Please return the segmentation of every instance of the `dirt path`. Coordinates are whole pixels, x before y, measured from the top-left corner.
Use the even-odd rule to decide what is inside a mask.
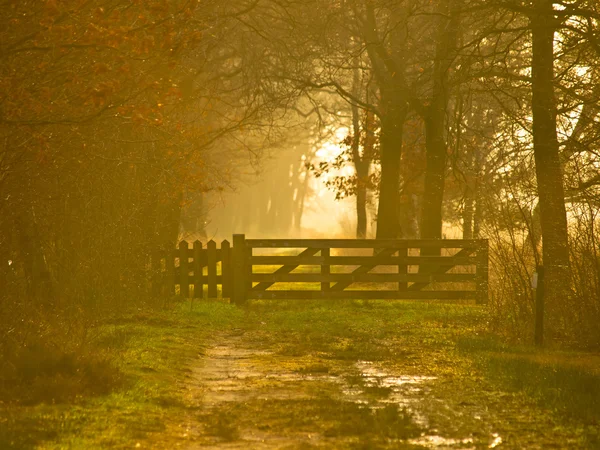
[[[405,337],[399,342],[381,342],[381,346],[390,346],[403,349],[388,358],[353,358],[346,353],[342,355],[316,351],[297,351],[282,335],[272,336],[264,332],[238,330],[216,336],[191,374],[189,391],[198,409],[189,431],[190,449],[215,449],[406,448],[467,449],[500,448],[576,448],[576,431],[557,426],[554,419],[521,395],[502,391],[478,375],[467,360],[449,356],[446,350],[427,349]]]

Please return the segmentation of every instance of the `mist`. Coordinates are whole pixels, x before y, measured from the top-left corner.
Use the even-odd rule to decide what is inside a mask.
[[[449,448],[599,448],[600,307],[600,7],[597,0],[554,2],[547,0],[229,0],[0,0],[0,448]]]

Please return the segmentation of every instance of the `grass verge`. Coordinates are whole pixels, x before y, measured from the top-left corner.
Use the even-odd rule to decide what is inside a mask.
[[[514,391],[520,391],[535,399],[544,407],[585,422],[600,425],[600,355],[592,353],[569,351],[553,349],[539,349],[529,346],[513,346],[502,343],[499,339],[493,336],[485,337],[461,337],[457,342],[458,350],[474,359],[478,367],[491,379]],[[600,439],[596,442],[600,448]]]
[[[139,311],[104,323],[94,330],[94,338],[84,354],[62,361],[51,356],[45,359],[41,355],[33,353],[26,355],[30,370],[26,372],[27,377],[17,391],[13,389],[0,406],[0,449],[50,449],[131,448],[153,434],[164,434],[163,439],[178,439],[173,433],[163,433],[169,423],[176,423],[187,411],[181,386],[192,360],[198,357],[207,336],[235,323],[244,315],[238,308],[219,302],[203,302],[192,305],[181,303],[172,310],[160,312]],[[32,395],[19,398],[28,385],[35,390],[46,390],[46,396]],[[49,367],[53,370],[35,370],[39,367]],[[90,387],[81,390],[81,382]],[[93,389],[96,382],[102,389]],[[95,360],[93,355],[104,355]]]

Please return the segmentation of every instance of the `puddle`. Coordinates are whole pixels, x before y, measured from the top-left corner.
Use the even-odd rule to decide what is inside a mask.
[[[202,387],[200,396],[204,404],[213,406],[225,402],[241,402],[257,398],[262,400],[295,399],[305,399],[314,397],[310,392],[308,383],[315,383],[340,384],[340,378],[327,373],[318,374],[292,372],[281,368],[287,360],[294,361],[296,359],[274,356],[274,352],[245,347],[241,339],[228,336],[226,345],[220,344],[206,349],[202,358],[203,364],[194,369],[194,377]]]
[[[425,431],[430,427],[428,418],[418,410],[418,405],[429,391],[429,384],[438,378],[433,376],[423,376],[390,374],[370,361],[357,361],[355,365],[366,387],[376,387],[387,388],[392,391],[386,398],[366,400],[366,394],[363,389],[356,387],[350,387],[343,390],[344,394],[351,398],[355,403],[368,404],[372,408],[381,408],[383,404],[396,404],[407,409],[410,413],[414,422]],[[481,448],[481,442],[476,443],[473,437],[459,438],[451,438],[438,435],[436,430],[429,430],[432,434],[423,433],[420,437],[408,440],[410,444],[419,445],[426,448],[443,449],[459,449],[466,450]],[[492,433],[488,448],[495,448],[501,445],[504,440],[496,433]]]
[[[421,387],[417,387],[429,381],[437,380],[437,377],[426,376],[390,375],[381,369],[376,367],[371,361],[359,361],[355,364],[360,372],[360,376],[364,379],[366,384],[372,386],[377,386],[394,389],[404,387],[414,392],[420,392],[422,391]]]
[[[362,389],[353,387],[344,389],[343,392],[348,395],[353,402],[361,404],[367,404],[373,409],[381,408],[386,405],[393,404],[397,405],[409,411],[415,424],[423,429],[429,428],[429,422],[426,417],[417,410],[414,406],[419,400],[426,388],[425,384],[436,379],[436,377],[400,375],[394,374],[390,374],[370,361],[357,361],[354,366],[359,370],[359,374],[367,387],[374,387],[390,389],[390,394],[373,402]]]
[[[457,439],[447,438],[437,435],[425,435],[418,438],[409,440],[410,444],[418,445],[430,448],[444,448],[461,446],[460,448],[465,450],[470,449],[474,449],[474,446],[464,447],[462,445],[473,445],[474,443],[473,438]]]
[[[262,376],[267,379],[273,379],[277,380],[293,382],[312,381],[326,381],[336,383],[340,383],[341,381],[339,377],[331,375],[325,374],[305,374],[289,373],[285,374],[279,373],[273,373],[265,375],[263,372]]]
[[[387,388],[391,391],[388,397],[388,402],[400,403],[403,404],[409,402],[411,397],[418,395],[421,396],[429,391],[426,383],[437,379],[436,377],[418,376],[407,376],[390,375],[382,370],[369,365],[362,367],[357,363],[358,368],[361,369],[361,376],[366,386],[373,387]]]
[[[439,430],[431,426],[430,421],[422,406],[424,399],[438,401],[429,396],[433,382],[439,378],[432,376],[404,375],[384,370],[378,363],[370,361],[358,361],[353,365],[360,378],[358,385],[348,382],[345,376],[352,372],[345,366],[333,373],[300,373],[293,370],[299,366],[298,358],[279,356],[272,352],[244,347],[244,342],[237,338],[227,338],[227,343],[206,349],[202,365],[193,370],[198,383],[199,401],[206,407],[211,408],[223,403],[236,402],[246,402],[253,399],[270,400],[295,400],[315,399],[330,390],[332,395],[341,394],[343,400],[374,410],[381,409],[392,403],[409,412],[413,423],[423,430],[422,435],[405,441],[410,444],[432,449],[454,449],[497,448],[502,446],[504,440],[495,432],[484,438],[452,438],[441,435]],[[282,436],[264,430],[254,429],[241,430],[243,440],[227,443],[213,443],[206,448],[261,448],[278,448],[303,441],[306,445],[319,439],[318,434],[311,437],[294,431],[289,435]]]
[[[482,448],[481,443],[476,444],[475,440],[471,437],[462,439],[447,438],[439,435],[423,435],[421,437],[409,440],[409,443],[429,448],[435,448],[442,449],[449,448],[454,449],[469,450],[478,448]],[[491,435],[492,440],[488,447],[489,448],[495,448],[502,444],[503,440],[496,432]]]
[[[437,377],[423,376],[402,376],[390,375],[381,369],[375,366],[373,362],[369,361],[357,361],[356,366],[360,371],[362,377],[368,380],[375,381],[379,381],[383,383],[382,385],[389,385],[386,387],[400,386],[406,384],[418,384],[438,379]]]

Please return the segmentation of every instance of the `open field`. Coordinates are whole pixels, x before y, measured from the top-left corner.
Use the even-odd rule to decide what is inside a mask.
[[[163,448],[492,448],[600,448],[600,355],[510,346],[487,332],[486,309],[462,303],[369,301],[251,302],[245,310],[220,302],[181,303],[170,312],[141,313],[102,325],[93,344],[97,350],[113,354],[114,384],[101,392],[55,402],[5,403],[0,407],[0,448],[14,449]],[[35,382],[46,382],[48,391],[57,387],[59,380],[41,375]]]

